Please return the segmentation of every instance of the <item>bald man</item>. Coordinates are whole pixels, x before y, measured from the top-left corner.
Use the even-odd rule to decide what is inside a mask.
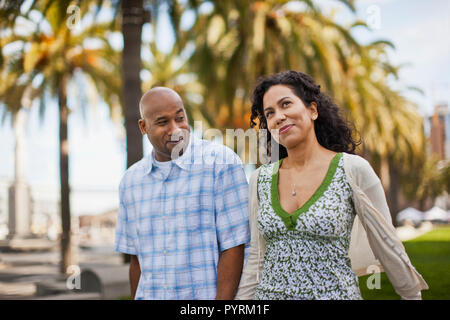
[[[130,272],[130,283],[133,299],[181,299],[185,300],[208,299],[233,299],[239,283],[243,265],[244,247],[250,240],[248,224],[248,186],[242,164],[238,156],[229,148],[203,140],[191,135],[182,99],[176,92],[168,88],[156,87],[144,93],[139,104],[141,117],[138,123],[141,133],[146,134],[154,150],[126,171],[119,186],[120,202],[116,234],[116,251],[131,255]]]
[[[140,107],[141,118],[138,122],[141,133],[146,134],[155,151],[155,160],[163,162],[170,161],[174,157],[180,156],[183,152],[188,143],[190,130],[183,103],[179,95],[171,89],[163,87],[156,87],[145,93],[141,99],[139,107]],[[178,149],[179,153],[172,155],[173,148],[179,144],[183,144]],[[168,122],[173,121],[172,125]]]

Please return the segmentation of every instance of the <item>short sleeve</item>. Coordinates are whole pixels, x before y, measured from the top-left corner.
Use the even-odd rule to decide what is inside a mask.
[[[133,255],[137,255],[134,238],[132,230],[132,224],[129,216],[127,212],[127,208],[124,202],[124,194],[126,190],[121,183],[121,185],[119,188],[119,195],[120,201],[117,221],[116,225],[115,240],[115,251],[119,252]]]
[[[220,167],[221,168],[216,177],[214,185],[215,208],[217,237],[220,252],[227,249],[243,244],[248,244],[250,240],[248,213],[248,184],[242,164],[240,161],[233,161]]]

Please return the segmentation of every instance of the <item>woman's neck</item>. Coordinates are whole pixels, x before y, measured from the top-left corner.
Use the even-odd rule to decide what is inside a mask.
[[[300,171],[309,167],[312,162],[315,161],[317,162],[318,157],[319,157],[328,151],[328,150],[321,146],[316,139],[314,134],[310,139],[306,139],[294,147],[287,150],[288,156],[283,162],[282,166],[286,169],[293,168]]]

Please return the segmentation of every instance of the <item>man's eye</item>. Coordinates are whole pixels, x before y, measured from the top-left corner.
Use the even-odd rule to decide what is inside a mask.
[[[184,116],[179,116],[181,117],[177,117],[177,119],[175,120],[180,121],[184,120]]]

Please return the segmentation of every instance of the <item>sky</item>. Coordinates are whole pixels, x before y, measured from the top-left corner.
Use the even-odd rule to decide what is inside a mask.
[[[358,0],[356,4],[356,16],[368,23],[374,28],[371,32],[358,27],[353,34],[362,43],[383,39],[393,42],[396,50],[389,49],[389,57],[394,64],[406,64],[401,70],[398,86],[406,96],[418,105],[418,111],[423,115],[428,115],[432,112],[434,104],[442,102],[449,103],[450,67],[450,0],[432,0],[428,1],[416,0]],[[78,106],[82,103],[72,100],[78,96],[74,85],[69,103],[73,110],[69,118],[70,174],[72,193],[72,209],[75,215],[88,213],[95,214],[118,207],[117,188],[126,167],[124,129],[111,121],[108,107],[100,99],[94,103],[95,107],[84,109]],[[27,135],[27,180],[34,189],[46,193],[55,194],[59,184],[58,121],[57,104],[53,101],[46,106],[47,112],[41,122],[39,118],[37,105],[32,106],[28,116]],[[9,117],[0,127],[0,185],[6,185],[14,177],[14,138]],[[320,7],[326,12],[334,11],[339,22],[344,24],[355,20],[355,15],[351,13],[337,1],[327,0],[318,0]],[[170,33],[162,32],[156,36],[161,50],[169,51],[174,40]],[[159,30],[170,30],[167,18],[163,15],[159,21]],[[404,91],[409,86],[419,87],[424,91],[423,95],[412,91]],[[146,155],[151,149],[150,144],[144,139],[144,147]],[[189,23],[189,17],[183,23]],[[150,33],[144,31],[145,37]]]
[[[359,40],[364,43],[379,39],[385,39],[391,41],[395,46],[395,50],[388,49],[390,60],[396,65],[405,65],[400,70],[399,89],[405,89],[409,86],[417,87],[424,91],[424,95],[410,90],[402,90],[404,94],[418,105],[419,111],[422,115],[430,115],[433,111],[433,105],[444,102],[449,102],[450,84],[450,0],[432,0],[428,1],[412,0],[360,0],[356,1],[358,17],[370,24],[374,23],[374,30],[370,32],[358,27],[353,34]],[[379,18],[378,24],[374,17],[378,14]]]

